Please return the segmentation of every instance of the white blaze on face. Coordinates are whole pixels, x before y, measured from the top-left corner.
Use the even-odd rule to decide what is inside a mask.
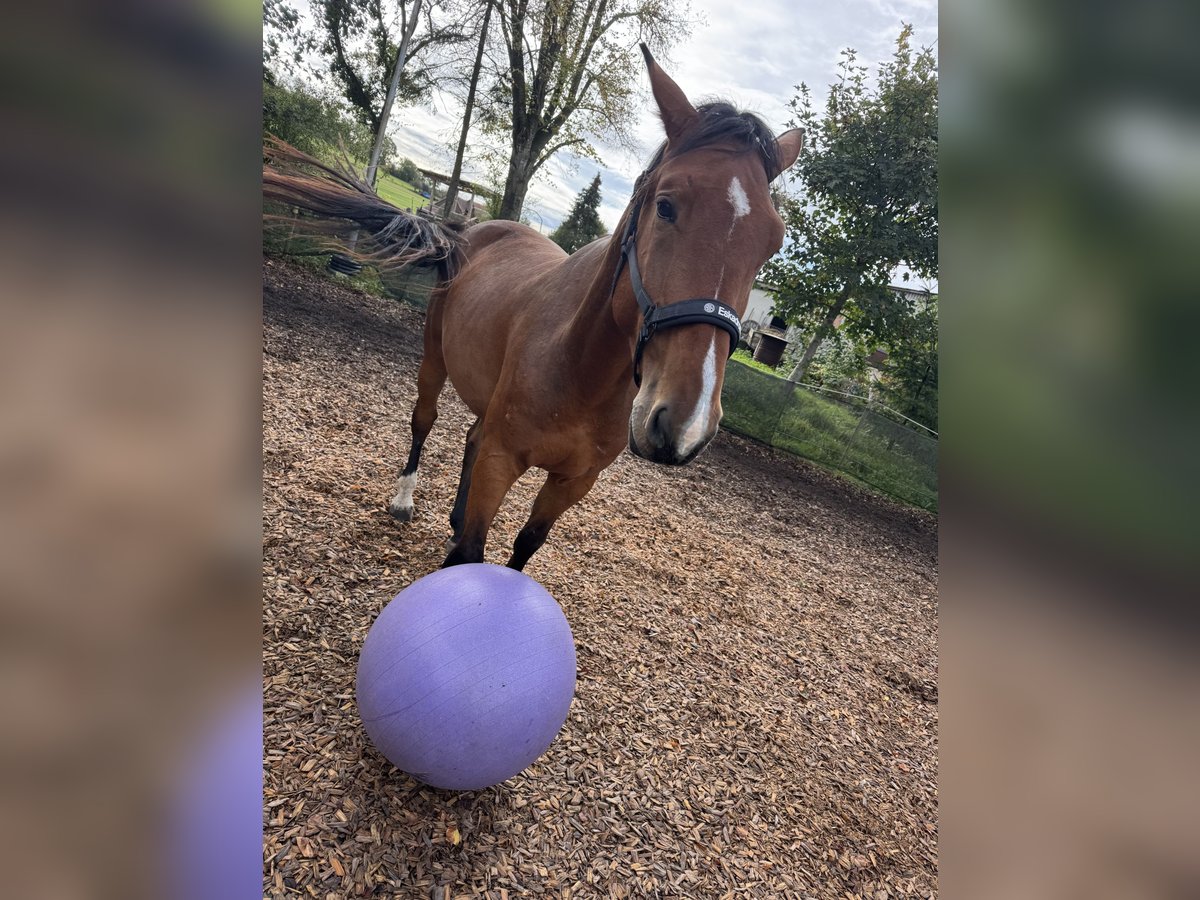
[[[698,446],[706,437],[715,399],[716,381],[716,337],[714,333],[702,370],[702,385],[695,409],[686,424],[678,440],[677,452],[680,457],[686,456]]]
[[[733,176],[729,185],[727,196],[734,210],[734,224],[736,224],[736,220],[750,213],[751,209],[747,195],[737,176]]]
[[[747,195],[737,176],[733,176],[727,189],[727,197],[733,209],[733,215],[727,237],[727,243],[732,237],[733,231],[739,219],[750,213],[751,209]],[[723,263],[713,296],[719,299],[725,268]]]

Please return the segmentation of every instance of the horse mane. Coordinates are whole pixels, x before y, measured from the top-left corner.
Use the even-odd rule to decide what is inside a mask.
[[[743,150],[756,150],[769,178],[780,171],[781,165],[775,134],[763,120],[753,113],[739,110],[729,102],[717,99],[694,107],[699,115],[699,122],[687,132],[679,145],[670,147],[670,156],[675,157],[706,146],[718,144],[733,144]],[[669,145],[665,142],[659,146],[646,169],[639,178],[631,205],[642,199],[647,187],[649,175],[665,161]]]
[[[766,171],[771,173],[780,167],[775,135],[768,125],[754,113],[739,110],[730,103],[722,100],[716,100],[696,106],[699,117],[699,123],[686,133],[685,138],[679,147],[671,149],[673,157],[708,145],[727,142],[741,145],[743,149],[757,149]],[[666,142],[657,150],[652,168],[661,162],[666,149]]]

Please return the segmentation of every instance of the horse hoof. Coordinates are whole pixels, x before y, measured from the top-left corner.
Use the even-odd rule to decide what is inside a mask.
[[[413,517],[413,507],[403,507],[389,506],[389,513],[398,521],[402,523],[407,523],[411,521]]]

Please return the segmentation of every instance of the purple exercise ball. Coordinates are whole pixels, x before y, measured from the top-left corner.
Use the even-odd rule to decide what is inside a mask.
[[[439,570],[416,581],[390,601],[370,628],[360,656],[357,673],[357,704],[367,732],[374,746],[398,768],[426,784],[443,789],[476,790],[498,784],[527,768],[550,746],[566,719],[575,688],[576,654],[568,621],[553,597],[536,581],[515,570],[491,564],[465,564]]]

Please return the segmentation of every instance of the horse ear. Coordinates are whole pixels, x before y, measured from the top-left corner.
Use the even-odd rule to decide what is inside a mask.
[[[771,173],[771,181],[794,164],[802,149],[804,141],[804,133],[802,129],[796,128],[785,132],[776,139],[777,149],[780,166],[778,171]]]
[[[667,136],[668,144],[676,142],[679,137],[693,125],[698,118],[698,114],[684,93],[672,79],[658,66],[644,42],[640,46],[647,65],[652,90]]]

